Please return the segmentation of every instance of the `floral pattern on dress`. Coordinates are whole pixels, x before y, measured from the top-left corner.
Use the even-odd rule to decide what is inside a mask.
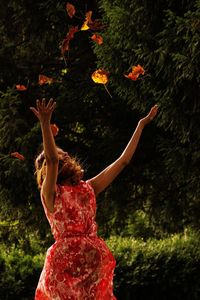
[[[53,213],[48,212],[43,199],[42,201],[46,216],[50,224],[52,233],[55,239],[55,243],[48,249],[44,265],[35,294],[35,300],[117,300],[113,294],[113,275],[116,262],[111,252],[103,240],[97,236],[97,225],[95,221],[96,209],[96,201],[94,192],[89,182],[81,181],[79,185],[73,186],[64,185],[66,186],[57,185],[57,192],[56,194]]]

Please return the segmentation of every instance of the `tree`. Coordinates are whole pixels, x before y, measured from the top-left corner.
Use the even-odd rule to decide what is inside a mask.
[[[200,1],[184,1],[180,3],[169,1],[157,1],[153,3],[146,1],[111,1],[103,0],[100,4],[104,22],[106,26],[103,34],[104,42],[103,47],[95,47],[98,60],[98,66],[110,72],[110,89],[134,110],[142,112],[156,102],[160,107],[160,112],[156,123],[157,129],[152,125],[144,142],[143,162],[139,168],[134,184],[132,184],[131,201],[141,199],[140,206],[150,214],[154,224],[160,225],[164,230],[171,231],[178,230],[187,224],[199,225],[199,167],[199,152],[198,148],[199,140],[199,83],[200,79],[198,69],[200,61],[199,44],[199,23]],[[129,81],[122,75],[127,73],[132,65],[141,64],[146,70],[146,77],[136,82]],[[131,182],[130,176],[126,181]],[[138,194],[134,190],[139,190]]]

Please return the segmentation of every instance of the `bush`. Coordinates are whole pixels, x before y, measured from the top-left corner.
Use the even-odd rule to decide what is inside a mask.
[[[177,234],[161,240],[149,239],[146,241],[129,237],[122,237],[112,236],[106,242],[116,258],[117,264],[115,272],[114,283],[115,294],[118,300],[151,300],[200,300],[200,238],[199,234],[185,232],[184,234]],[[34,294],[44,260],[44,251],[30,255],[15,246],[8,248],[2,246],[0,252],[0,264],[1,272],[0,281],[1,299],[8,300],[20,299],[21,300],[28,300],[33,299]]]
[[[20,249],[13,246],[9,249],[2,245],[0,252],[0,262],[1,272],[0,281],[1,299],[8,300],[20,299],[21,300],[28,300],[33,299],[33,297],[44,260],[44,254],[37,254],[32,256],[26,253]]]
[[[162,300],[195,300],[200,299],[200,239],[198,234],[185,234],[177,234],[162,240],[149,239],[148,241],[138,240],[131,238],[111,237],[107,242],[116,259],[117,263],[114,282],[115,286],[115,293],[118,300],[130,299],[145,300]]]

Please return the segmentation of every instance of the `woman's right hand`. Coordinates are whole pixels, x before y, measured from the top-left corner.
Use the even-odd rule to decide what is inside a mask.
[[[54,110],[56,106],[56,102],[51,98],[47,104],[45,98],[41,99],[43,100],[36,100],[36,108],[34,107],[30,107],[31,110],[39,120],[41,124],[50,123],[51,117]]]

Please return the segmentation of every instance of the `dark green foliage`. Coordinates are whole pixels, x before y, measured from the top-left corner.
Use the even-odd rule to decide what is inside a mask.
[[[148,134],[144,140],[144,152],[140,157],[140,166],[137,178],[131,177],[140,191],[144,209],[150,213],[154,224],[168,231],[180,230],[188,223],[199,226],[199,196],[200,190],[199,181],[199,131],[200,125],[199,78],[200,52],[199,48],[200,28],[200,1],[183,1],[177,4],[172,1],[158,1],[154,3],[147,1],[109,1],[105,0],[100,2],[103,17],[106,27],[103,34],[104,42],[103,47],[95,47],[99,66],[110,71],[110,89],[134,110],[143,112],[154,103],[158,103],[161,110],[156,121],[158,129],[152,127],[148,129]],[[129,80],[122,75],[129,73],[131,66],[138,64],[145,66],[146,74],[143,79],[136,82]],[[132,191],[133,199],[138,202],[138,197],[134,196]]]

